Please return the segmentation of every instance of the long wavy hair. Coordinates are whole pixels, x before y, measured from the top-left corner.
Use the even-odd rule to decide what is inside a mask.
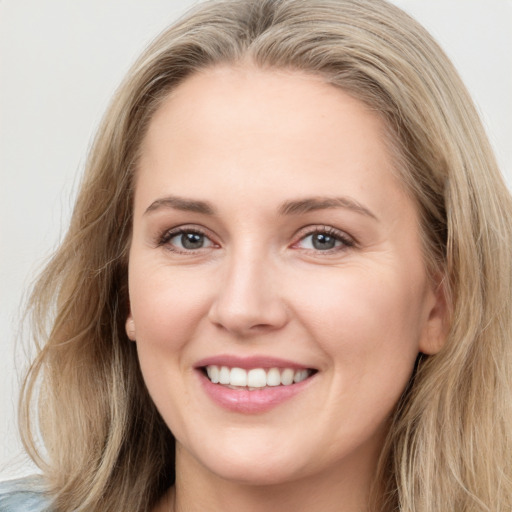
[[[150,399],[139,370],[135,346],[125,335],[124,324],[128,310],[127,263],[131,232],[133,187],[141,143],[154,112],[171,90],[196,71],[216,65],[248,61],[264,69],[288,69],[313,74],[364,102],[385,120],[398,174],[416,204],[420,217],[426,267],[431,275],[442,276],[450,311],[450,331],[443,349],[436,356],[420,356],[412,379],[395,410],[378,467],[378,490],[372,510],[414,512],[495,512],[512,510],[511,456],[512,300],[512,203],[473,103],[452,64],[427,32],[404,12],[382,0],[221,0],[202,3],[157,38],[132,67],[110,105],[91,150],[67,235],[35,286],[28,309],[38,352],[24,383],[20,409],[21,430],[25,445],[45,476],[56,512],[148,512],[174,480],[174,439]]]

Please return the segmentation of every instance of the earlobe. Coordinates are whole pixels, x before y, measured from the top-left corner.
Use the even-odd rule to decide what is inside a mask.
[[[433,289],[429,292],[430,298],[429,297],[430,307],[426,324],[419,348],[420,352],[429,355],[437,354],[443,347],[447,339],[450,327],[450,309],[447,290],[444,276],[434,281]]]
[[[126,322],[125,323],[125,327],[126,333],[128,337],[131,341],[136,341],[136,338],[135,323],[131,313],[130,313],[127,318]]]

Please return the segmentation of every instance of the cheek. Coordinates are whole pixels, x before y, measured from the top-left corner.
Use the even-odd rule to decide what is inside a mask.
[[[311,279],[303,291],[296,291],[297,296],[301,295],[300,314],[315,340],[333,360],[335,367],[346,379],[359,380],[368,374],[374,382],[380,378],[392,380],[394,371],[402,375],[402,381],[408,378],[417,354],[424,321],[423,295],[424,285],[422,273],[413,279],[406,278],[403,273],[390,270],[379,272],[353,268],[340,270],[338,275],[334,274],[328,279]]]
[[[180,413],[188,410],[192,402],[189,388],[186,384],[191,372],[190,361],[187,350],[189,343],[195,336],[197,327],[205,311],[206,291],[198,285],[200,281],[192,278],[178,279],[168,266],[138,266],[138,261],[133,257],[131,264],[129,282],[131,312],[136,332],[135,336],[140,367],[150,395],[171,430],[178,433],[185,431],[186,418]],[[144,272],[138,271],[144,267]]]
[[[135,337],[139,361],[144,380],[152,398],[167,423],[173,431],[179,431],[184,420],[175,412],[183,410],[183,404],[190,403],[189,390],[185,383],[191,372],[190,360],[188,348],[206,311],[207,290],[199,285],[201,280],[191,277],[177,279],[176,272],[172,272],[168,266],[155,267],[138,265],[138,261],[133,257],[130,269],[129,284],[131,312],[135,328]],[[144,267],[144,272],[138,271]]]
[[[207,304],[209,300],[209,291],[205,287],[201,277],[191,272],[184,276],[172,271],[170,267],[163,267],[151,269],[143,273],[138,273],[135,261],[130,277],[130,296],[131,310],[136,329],[136,336],[138,341],[145,345],[157,346],[162,350],[177,350],[187,339],[207,310]]]

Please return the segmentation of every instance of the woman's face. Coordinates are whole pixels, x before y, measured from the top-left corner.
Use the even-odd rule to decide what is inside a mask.
[[[174,90],[157,111],[144,140],[136,184],[133,233],[129,262],[130,313],[126,323],[128,336],[136,342],[142,371],[151,397],[177,440],[178,465],[194,465],[207,473],[242,482],[275,483],[326,473],[372,471],[386,432],[386,421],[409,380],[418,352],[434,353],[442,343],[442,306],[426,275],[415,207],[398,182],[383,134],[383,121],[361,103],[318,78],[293,72],[263,71],[249,67],[217,67],[192,76]]]

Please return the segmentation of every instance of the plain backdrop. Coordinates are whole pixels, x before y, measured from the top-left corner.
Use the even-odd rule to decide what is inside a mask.
[[[32,467],[22,455],[15,422],[19,377],[25,366],[25,354],[14,345],[19,334],[20,306],[37,271],[56,246],[67,226],[78,177],[83,167],[89,144],[110,97],[131,63],[152,38],[195,1],[184,0],[0,0],[0,348],[0,480],[32,472]],[[394,0],[429,29],[455,63],[478,105],[507,181],[512,185],[512,0]]]

